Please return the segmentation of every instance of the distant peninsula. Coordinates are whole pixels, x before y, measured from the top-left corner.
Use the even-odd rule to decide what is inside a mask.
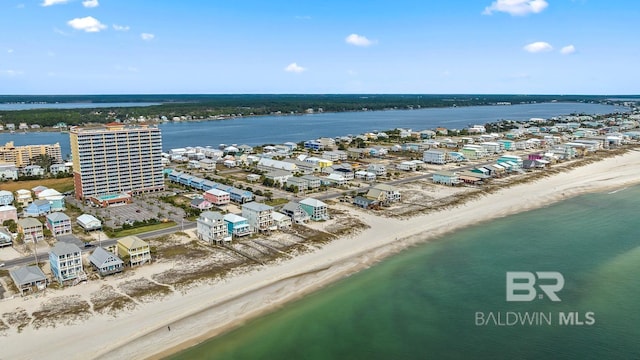
[[[319,112],[334,112],[367,111],[402,109],[406,110],[426,108],[472,106],[499,106],[548,102],[574,102],[612,104],[636,103],[640,101],[639,95],[529,95],[445,94],[240,94],[210,95],[200,94],[184,95],[161,94],[135,95],[0,95],[0,104],[101,104],[95,108],[87,107],[68,109],[48,109],[10,110],[0,111],[0,124],[15,123],[37,124],[43,127],[50,127],[60,123],[68,125],[77,125],[89,123],[101,123],[143,117],[148,119],[165,120],[179,117],[191,120],[201,120],[231,117],[296,114]],[[155,103],[160,105],[142,106],[135,106],[139,103]],[[119,107],[103,107],[109,103],[120,103]]]

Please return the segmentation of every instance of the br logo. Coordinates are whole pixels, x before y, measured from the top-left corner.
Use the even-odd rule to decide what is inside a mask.
[[[539,280],[544,283],[537,285],[537,286],[551,301],[558,302],[562,300],[555,294],[564,287],[564,278],[562,274],[558,272],[506,272],[506,301],[511,302],[520,302],[531,301],[535,299],[537,294],[536,286],[536,282]],[[538,298],[542,299],[544,297],[541,293]]]

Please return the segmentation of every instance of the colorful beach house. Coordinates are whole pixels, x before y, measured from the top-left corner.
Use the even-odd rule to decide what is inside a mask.
[[[18,220],[17,214],[17,210],[14,206],[8,205],[3,205],[5,206],[0,206],[0,224],[7,220],[11,220],[16,221]]]
[[[140,265],[151,262],[150,248],[148,243],[136,236],[128,236],[117,240],[117,245],[118,255],[123,259],[128,261],[131,266]]]
[[[33,218],[24,218],[17,220],[18,232],[23,235],[23,240],[26,242],[36,242],[44,240],[43,226],[41,222],[37,219]]]
[[[223,242],[229,242],[233,239],[229,234],[227,225],[222,214],[218,212],[208,211],[204,211],[197,220],[197,235],[199,239],[208,243],[211,244]]]
[[[227,226],[228,232],[231,236],[238,237],[246,236],[251,234],[251,227],[247,219],[241,216],[234,214],[225,214],[223,218]]]
[[[46,226],[52,233],[54,237],[59,237],[57,236],[71,234],[72,228],[71,219],[65,214],[61,212],[56,212],[48,214],[45,218],[46,222]]]
[[[327,205],[321,201],[313,198],[306,198],[299,202],[301,208],[308,214],[310,219],[314,221],[319,221],[328,220],[329,218],[327,210]]]
[[[12,204],[14,200],[14,196],[12,192],[4,190],[0,190],[0,206],[3,205],[10,205]]]
[[[83,270],[81,249],[77,246],[75,244],[63,242],[57,242],[51,249],[49,253],[50,268],[53,275],[60,284],[62,284],[66,281],[75,279],[82,280],[86,280],[86,275]]]
[[[262,232],[272,230],[273,224],[273,216],[272,218],[273,207],[262,203],[254,202],[250,202],[242,205],[242,216],[247,219],[249,224],[251,227],[253,232]]]
[[[37,217],[42,216],[48,214],[51,210],[51,206],[48,200],[41,200],[39,199],[34,201],[28,206],[24,210],[24,217]]]
[[[33,202],[33,200],[32,195],[30,190],[22,189],[20,189],[16,191],[16,198],[15,198],[18,204],[24,208],[25,207],[26,207]]]
[[[439,171],[432,174],[432,180],[434,183],[448,185],[452,186],[456,185],[460,183],[460,180],[458,174],[454,172],[448,171]]]
[[[47,285],[47,278],[38,265],[31,265],[27,266],[22,266],[16,269],[10,270],[9,275],[20,292],[20,295],[23,296],[25,292],[31,292],[45,289]]]
[[[197,209],[202,211],[207,210],[213,207],[213,206],[210,202],[205,199],[201,198],[196,198],[191,200],[190,205],[191,208]]]
[[[498,164],[505,163],[512,163],[516,164],[516,169],[513,169],[513,165],[511,170],[521,169],[523,165],[523,160],[520,156],[514,155],[504,155],[499,158],[498,158],[497,162]]]
[[[210,189],[204,192],[204,198],[212,204],[218,206],[222,206],[230,203],[231,199],[230,197],[230,193],[217,189]]]
[[[102,276],[104,276],[120,272],[122,272],[124,268],[124,262],[117,256],[101,247],[97,247],[89,257],[89,261],[91,264],[98,272]]]
[[[37,195],[38,199],[45,200],[49,201],[50,205],[50,211],[61,211],[65,209],[65,203],[64,196],[59,192],[54,189],[46,189]]]

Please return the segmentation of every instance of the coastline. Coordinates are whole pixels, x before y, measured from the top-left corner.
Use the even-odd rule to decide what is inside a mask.
[[[273,310],[378,262],[413,245],[433,240],[447,233],[483,222],[548,205],[580,194],[618,188],[640,183],[640,151],[631,150],[625,154],[609,158],[532,182],[511,186],[459,206],[404,220],[385,218],[349,207],[339,206],[351,212],[357,212],[358,217],[371,227],[357,234],[335,240],[316,251],[302,255],[278,264],[258,267],[252,271],[227,278],[212,286],[208,285],[172,295],[159,301],[145,304],[137,309],[117,317],[95,316],[78,324],[54,328],[46,327],[38,329],[27,328],[21,333],[13,332],[0,339],[6,357],[13,358],[57,357],[114,359],[119,358],[162,358],[236,327],[251,319]],[[30,346],[37,335],[39,347]],[[6,303],[0,305],[4,310]],[[153,271],[148,268],[141,271]]]

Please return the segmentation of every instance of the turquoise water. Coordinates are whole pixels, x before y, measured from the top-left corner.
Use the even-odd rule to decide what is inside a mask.
[[[236,330],[178,354],[170,359],[530,359],[549,358],[572,359],[640,359],[640,228],[637,223],[640,206],[640,186],[612,193],[592,194],[579,197],[541,209],[501,219],[451,234],[431,243],[415,247],[269,315],[250,322]],[[553,302],[545,298],[526,302],[506,302],[505,275],[507,271],[557,271],[563,274],[566,284],[558,294],[562,302]],[[542,312],[551,314],[552,323],[535,326],[475,326],[475,312]],[[595,325],[570,326],[558,324],[558,312],[579,312],[582,321],[587,312],[594,312]]]

